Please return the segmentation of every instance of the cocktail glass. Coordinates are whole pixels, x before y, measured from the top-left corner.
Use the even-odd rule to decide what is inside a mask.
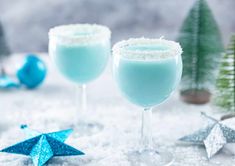
[[[164,151],[160,151],[155,146],[152,136],[151,117],[152,119],[152,108],[158,105],[167,99],[176,88],[180,81],[182,73],[182,63],[181,56],[182,50],[179,44],[175,42],[162,39],[135,38],[119,42],[113,46],[113,67],[115,79],[120,90],[124,97],[134,104],[143,108],[140,146],[137,150],[131,151],[128,155],[133,165],[144,164],[150,166],[167,165],[172,163],[173,157],[171,153]]]
[[[55,65],[62,75],[72,82],[77,85],[77,110],[78,114],[76,117],[76,121],[74,126],[80,136],[84,134],[88,135],[92,134],[102,128],[100,124],[93,122],[88,121],[89,114],[87,114],[87,104],[86,89],[86,85],[94,80],[99,77],[104,70],[107,64],[110,54],[111,49],[110,46],[110,41],[111,33],[109,28],[100,25],[92,24],[73,24],[69,25],[63,25],[52,28],[49,32],[49,53]]]

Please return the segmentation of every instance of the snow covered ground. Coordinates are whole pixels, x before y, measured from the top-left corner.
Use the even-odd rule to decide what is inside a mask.
[[[85,156],[66,157],[54,158],[50,160],[49,165],[54,166],[105,166],[109,165],[114,166],[133,166],[128,159],[126,154],[134,148],[138,143],[141,121],[141,109],[127,102],[119,93],[112,77],[111,66],[108,66],[107,70],[99,79],[88,85],[89,113],[90,117],[104,126],[103,130],[94,135],[88,136],[80,136],[77,138],[73,135],[65,142],[85,152]],[[24,89],[8,91],[0,91],[0,113],[1,117],[0,124],[0,148],[6,147],[24,139],[25,135],[19,128],[19,123],[27,123],[30,128],[43,132],[48,132],[62,129],[66,129],[70,127],[75,113],[74,111],[75,105],[74,103],[75,97],[73,84],[62,77],[53,67],[48,57],[42,56],[49,68],[49,72],[46,80],[42,86],[34,90],[28,90]],[[183,145],[176,142],[177,139],[198,129],[204,125],[204,121],[200,116],[200,112],[204,111],[219,118],[220,114],[213,111],[211,105],[197,106],[189,105],[185,104],[180,101],[177,93],[174,93],[170,99],[154,110],[153,124],[154,138],[162,149],[166,149],[174,154],[175,159],[174,166],[229,166],[234,164],[235,158],[223,151],[217,155],[210,161],[207,160],[204,147]],[[0,153],[0,166],[13,166],[32,165],[31,160],[27,157],[17,155]],[[21,60],[22,56],[13,56],[10,63],[18,64]],[[230,127],[235,127],[235,120],[228,120]],[[7,70],[12,73],[14,71],[11,65],[7,65],[11,68]]]

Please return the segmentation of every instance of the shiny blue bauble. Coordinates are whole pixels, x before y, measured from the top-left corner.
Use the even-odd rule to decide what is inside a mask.
[[[27,88],[32,89],[37,87],[42,83],[46,76],[47,70],[47,69],[44,62],[39,58],[36,55],[30,54],[25,58],[23,65],[19,68],[17,72],[17,76],[21,84],[25,85]]]

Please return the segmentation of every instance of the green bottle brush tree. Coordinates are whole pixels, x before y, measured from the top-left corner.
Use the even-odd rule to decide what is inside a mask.
[[[206,0],[196,0],[188,15],[184,21],[179,34],[178,40],[184,50],[182,55],[184,68],[183,67],[183,72],[181,84],[181,96],[184,101],[189,103],[198,104],[203,104],[209,102],[211,94],[211,90],[215,82],[216,69],[218,68],[218,63],[221,57],[221,54],[224,50],[218,26],[208,5]]]
[[[216,91],[214,99],[214,104],[223,110],[235,113],[235,33],[231,38],[230,44],[229,44],[225,53],[224,53],[221,61],[219,73],[216,82]]]
[[[0,21],[0,75],[4,74],[5,73],[4,70],[4,62],[3,62],[6,57],[10,55],[11,52],[9,47],[8,46],[5,36],[4,30],[2,25]]]

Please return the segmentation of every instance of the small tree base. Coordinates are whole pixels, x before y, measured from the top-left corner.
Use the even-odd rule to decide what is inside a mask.
[[[205,104],[209,102],[210,101],[211,93],[209,91],[205,90],[199,90],[192,89],[183,91],[180,92],[181,98],[182,100],[187,103],[194,104]]]

